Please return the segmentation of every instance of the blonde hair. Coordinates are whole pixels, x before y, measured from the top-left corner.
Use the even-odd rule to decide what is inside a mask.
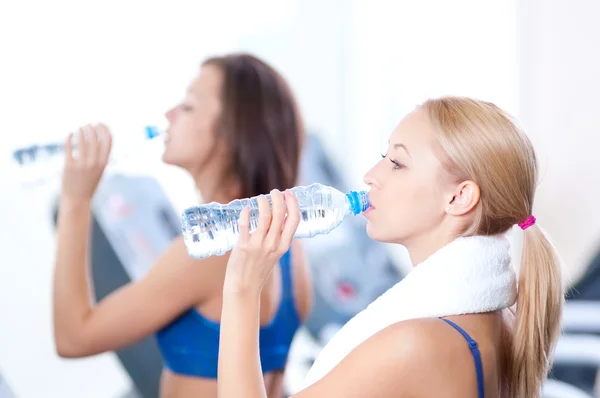
[[[491,235],[503,233],[513,226],[524,221],[531,216],[537,177],[537,159],[530,140],[516,125],[510,116],[493,104],[462,97],[445,97],[427,101],[421,106],[435,127],[437,142],[446,155],[444,162],[447,169],[460,180],[473,180],[480,187],[480,200],[475,209],[475,219],[463,235]],[[539,397],[541,387],[549,371],[551,351],[560,333],[560,325],[564,296],[559,261],[554,248],[536,224],[524,230],[524,243],[518,285],[518,295],[512,346],[502,379],[503,387],[511,398]]]

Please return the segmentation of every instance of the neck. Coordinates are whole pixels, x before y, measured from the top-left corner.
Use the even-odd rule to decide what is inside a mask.
[[[426,237],[422,237],[416,238],[411,241],[402,244],[407,248],[413,267],[419,265],[433,254],[457,238],[454,235],[445,233],[438,233],[436,234],[430,234]]]
[[[203,202],[207,203],[214,202],[223,204],[228,203],[235,199],[239,199],[240,186],[239,182],[233,176],[229,177],[223,177],[224,173],[206,172],[201,173],[192,173],[197,188],[200,192]]]

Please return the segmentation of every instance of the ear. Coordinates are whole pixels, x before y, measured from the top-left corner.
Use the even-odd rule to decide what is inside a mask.
[[[447,203],[445,209],[446,213],[457,216],[466,214],[472,210],[478,203],[480,199],[480,190],[477,184],[470,180],[466,180],[457,185],[452,197]]]

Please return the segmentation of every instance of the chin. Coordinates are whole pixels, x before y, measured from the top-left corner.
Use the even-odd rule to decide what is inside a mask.
[[[162,155],[162,161],[166,164],[174,166],[179,166],[179,164],[173,157],[169,155],[168,151],[165,150]]]
[[[373,223],[369,221],[367,224],[366,229],[367,234],[372,240],[385,242],[385,241],[381,235],[377,230],[372,224]]]
[[[396,244],[400,243],[397,235],[390,234],[391,231],[383,231],[376,229],[370,221],[367,224],[366,229],[367,235],[373,240],[384,243],[392,243]]]

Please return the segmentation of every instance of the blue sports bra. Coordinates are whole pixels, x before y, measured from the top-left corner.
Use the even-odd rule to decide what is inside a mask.
[[[166,367],[173,372],[181,375],[217,379],[220,324],[206,318],[193,307],[155,334]],[[301,323],[294,301],[290,250],[282,256],[280,261],[282,280],[282,292],[280,305],[274,317],[270,323],[260,329],[259,337],[260,349],[260,357],[263,373],[284,369],[292,340]]]
[[[484,398],[484,385],[483,368],[482,361],[479,348],[477,342],[473,339],[470,336],[466,331],[453,322],[447,319],[441,318],[444,321],[458,331],[464,337],[468,344],[470,348],[475,364],[476,375],[477,379],[478,391],[478,398]]]

